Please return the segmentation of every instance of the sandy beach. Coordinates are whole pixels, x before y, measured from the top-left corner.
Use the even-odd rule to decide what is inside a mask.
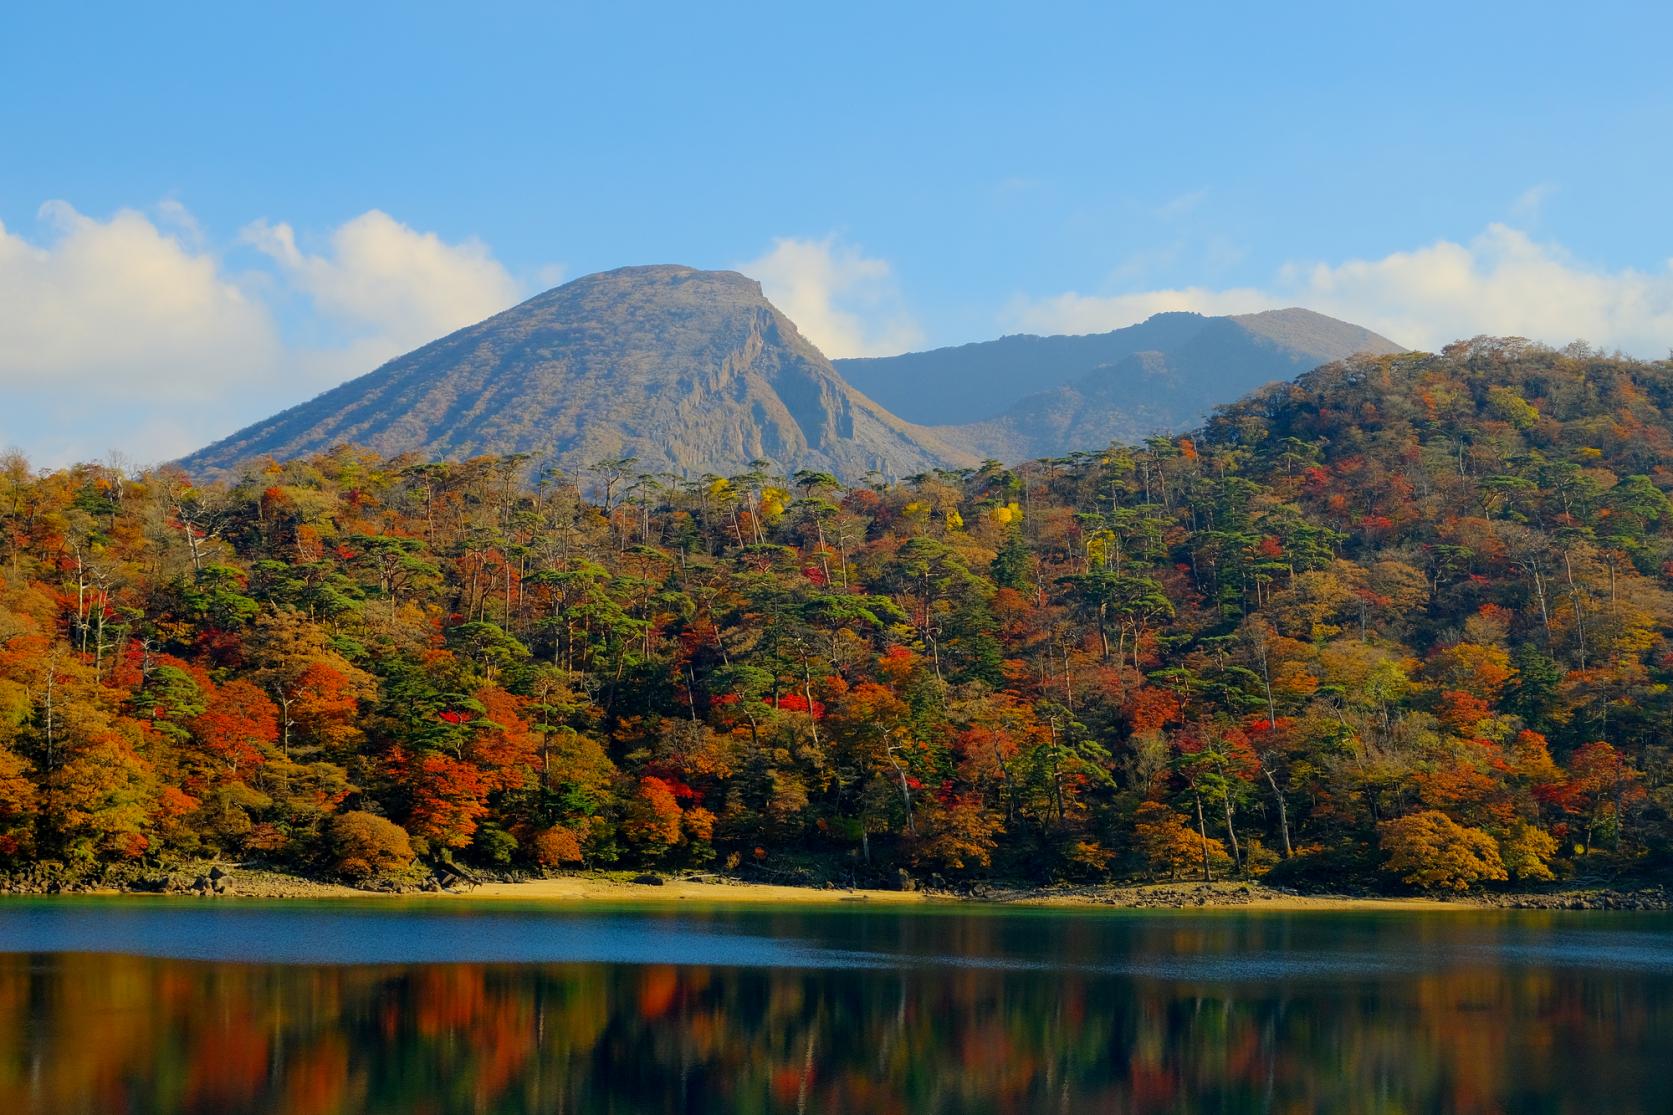
[[[813,905],[861,904],[899,906],[932,904],[1151,909],[1240,908],[1271,910],[1423,909],[1475,909],[1469,901],[1398,897],[1302,896],[1244,883],[1186,884],[1082,888],[1071,890],[998,889],[975,897],[937,893],[796,886],[726,881],[669,879],[655,886],[604,877],[569,876],[516,882],[488,882],[446,893],[438,897],[562,903],[642,903],[691,902],[711,904]]]
[[[567,906],[663,905],[685,903],[724,906],[802,906],[975,907],[979,906],[1149,910],[1232,909],[1271,911],[1480,910],[1484,909],[1665,910],[1673,907],[1673,897],[1660,885],[1619,888],[1596,884],[1566,886],[1530,892],[1486,892],[1455,896],[1397,896],[1300,894],[1245,880],[1135,884],[1020,886],[982,883],[969,891],[855,889],[836,886],[784,885],[735,879],[712,874],[691,877],[636,875],[624,872],[581,873],[523,880],[457,880],[452,887],[389,885],[365,888],[259,868],[226,864],[216,889],[206,891],[202,885],[207,867],[180,872],[164,886],[75,886],[64,888],[66,894],[172,894],[224,899],[398,899],[432,902],[486,901]],[[16,895],[57,893],[37,881],[5,888]]]

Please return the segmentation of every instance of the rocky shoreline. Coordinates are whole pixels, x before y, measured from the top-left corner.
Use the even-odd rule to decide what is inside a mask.
[[[1475,896],[1470,900],[1476,905],[1493,908],[1561,910],[1613,910],[1664,911],[1673,910],[1673,895],[1664,886],[1647,886],[1639,888],[1577,888],[1544,892],[1509,894],[1486,894]]]
[[[1402,896],[1366,892],[1306,892],[1266,886],[1257,882],[1159,884],[1136,886],[1050,887],[1035,889],[981,888],[968,897],[994,902],[1063,905],[1079,904],[1137,908],[1186,908],[1202,907],[1339,905],[1404,903],[1466,908],[1549,910],[1602,910],[1673,911],[1673,893],[1663,886],[1616,887],[1612,886],[1572,887],[1545,891]]]

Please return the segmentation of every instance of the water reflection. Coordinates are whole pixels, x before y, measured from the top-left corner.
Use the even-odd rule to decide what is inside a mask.
[[[0,1110],[63,1113],[343,1113],[1331,1111],[1576,1112],[1666,1110],[1666,1063],[1673,1050],[1673,975],[1667,935],[1620,922],[1607,931],[1553,919],[947,917],[683,914],[613,922],[615,933],[689,929],[694,917],[713,933],[886,958],[874,966],[771,967],[612,963],[401,963],[325,966],[46,952],[0,956]],[[273,937],[306,930],[306,917],[281,912]],[[1273,977],[1266,967],[1287,955],[1307,960]],[[368,917],[361,928],[386,932],[393,923]],[[184,919],[182,948],[202,928]],[[1053,955],[1073,966],[1062,970],[1039,966]],[[461,939],[475,922],[450,923]]]

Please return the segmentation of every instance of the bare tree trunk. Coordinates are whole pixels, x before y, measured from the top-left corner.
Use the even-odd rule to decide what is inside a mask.
[[[1204,882],[1213,883],[1212,870],[1203,809],[1200,794],[1194,794],[1196,814],[1199,826]]]
[[[1287,804],[1271,769],[1266,767],[1263,762],[1261,769],[1273,792],[1278,807],[1284,856],[1289,859],[1293,854],[1289,823],[1287,813]]]
[[[913,815],[911,794],[905,769],[895,756],[896,745],[886,745],[886,755],[895,769],[898,776],[906,813],[906,825],[908,834],[916,836],[915,822]]]
[[[1240,874],[1243,869],[1243,863],[1241,855],[1241,848],[1235,832],[1235,827],[1233,819],[1233,812],[1228,792],[1222,790],[1222,796],[1225,820],[1237,870]]]

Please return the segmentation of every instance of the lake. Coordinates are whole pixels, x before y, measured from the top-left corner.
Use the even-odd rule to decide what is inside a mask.
[[[1667,1112],[1673,1105],[1673,921],[1663,915],[1524,912],[1196,912],[950,908],[534,908],[463,901],[327,903],[68,898],[0,901],[0,1111],[10,1113],[386,1113],[1155,1112]]]

